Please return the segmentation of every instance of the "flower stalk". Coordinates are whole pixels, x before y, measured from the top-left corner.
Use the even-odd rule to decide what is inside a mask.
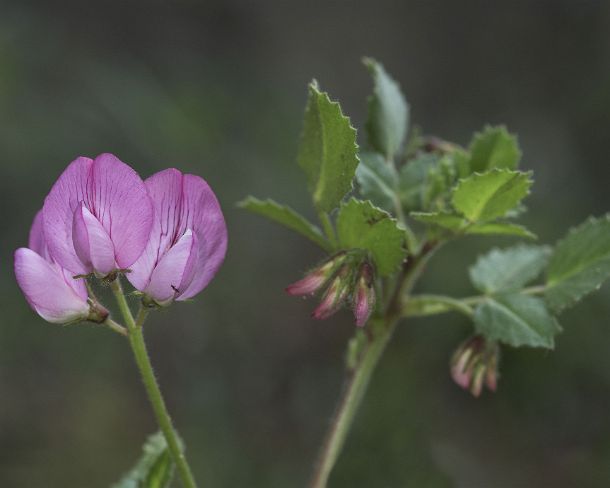
[[[176,466],[184,488],[196,488],[196,483],[190,467],[178,440],[178,436],[175,430],[153,370],[149,355],[145,343],[143,333],[143,325],[149,312],[148,308],[141,306],[135,320],[132,314],[122,289],[118,276],[111,284],[111,288],[116,298],[118,305],[127,327],[129,342],[144,385],[158,424],[166,440],[169,451]]]

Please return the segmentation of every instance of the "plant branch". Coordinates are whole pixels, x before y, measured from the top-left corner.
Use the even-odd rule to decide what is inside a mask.
[[[112,282],[111,287],[128,328],[128,335],[133,354],[158,424],[165,437],[172,458],[177,467],[180,477],[185,488],[196,488],[196,482],[179,442],[178,438],[154,373],[144,339],[143,332],[143,325],[150,310],[141,305],[135,320],[134,319],[122,289],[119,278]]]
[[[358,409],[367,390],[370,380],[381,357],[392,337],[397,324],[401,316],[402,304],[412,289],[436,247],[433,243],[423,247],[420,255],[406,261],[389,301],[382,316],[370,323],[371,333],[369,340],[360,354],[357,363],[348,373],[341,397],[321,450],[310,486],[312,488],[325,488],[331,472],[340,454]]]

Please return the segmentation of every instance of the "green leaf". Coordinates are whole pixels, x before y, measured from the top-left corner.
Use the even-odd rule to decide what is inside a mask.
[[[315,205],[318,211],[329,212],[338,206],[343,197],[352,189],[352,183],[358,163],[356,139],[356,130],[351,126],[349,118],[344,116],[338,103],[330,100],[328,94],[319,90],[315,81],[309,85],[309,97],[305,112],[303,126],[298,155],[298,163],[306,174],[310,191]]]
[[[368,109],[368,116],[366,127],[369,144],[388,159],[395,157],[401,149],[408,130],[409,108],[399,86],[387,73],[381,64],[370,58],[364,58],[364,64],[369,69],[374,81],[374,94],[369,98]]]
[[[469,220],[473,222],[491,220],[502,216],[519,204],[522,199],[529,193],[529,189],[532,183],[531,174],[509,170],[493,169],[483,174],[476,173],[465,179],[460,180],[452,195],[452,201],[454,208],[460,212]]]
[[[486,126],[483,131],[475,134],[469,148],[471,154],[469,164],[470,168],[470,172],[483,172],[493,168],[517,169],[521,157],[521,153],[516,136],[509,134],[505,126]]]
[[[410,212],[410,217],[417,221],[428,224],[432,224],[453,231],[457,231],[463,228],[467,223],[464,218],[458,215],[447,213],[438,212],[434,213],[420,212]]]
[[[477,223],[468,227],[465,232],[467,234],[490,235],[510,235],[532,239],[536,239],[537,236],[524,227],[520,225],[504,222],[492,222],[490,223]]]
[[[494,249],[485,255],[481,256],[469,270],[470,277],[473,284],[478,290],[490,294],[517,290],[533,280],[540,274],[547,264],[550,253],[550,248],[546,246],[537,246],[520,244],[503,250]]]
[[[423,209],[426,185],[431,176],[437,174],[440,179],[445,178],[439,172],[439,168],[437,167],[438,157],[432,154],[421,154],[408,162],[400,168],[398,179],[398,195],[404,210],[408,212],[412,210],[419,210]]]
[[[386,162],[381,154],[372,152],[365,152],[360,154],[360,163],[356,171],[356,176],[360,189],[360,193],[365,199],[369,199],[376,205],[388,211],[394,211],[394,188],[396,176],[393,170]]]
[[[336,223],[339,243],[342,248],[349,249],[355,248],[367,250],[371,253],[375,263],[377,271],[380,276],[386,276],[394,272],[400,265],[406,256],[405,239],[404,230],[399,227],[396,221],[386,212],[372,205],[371,201],[362,201],[351,198],[348,202],[341,205]]]
[[[239,207],[267,218],[288,228],[297,232],[306,237],[324,249],[329,251],[331,246],[318,227],[311,223],[302,216],[290,208],[286,206],[281,205],[270,199],[263,201],[250,196],[238,203]]]
[[[489,297],[475,310],[474,323],[476,331],[484,335],[491,340],[496,340],[515,347],[523,346],[540,347],[552,349],[554,345],[554,337],[561,329],[555,318],[547,310],[544,301],[538,298],[522,294],[516,293]]]
[[[166,488],[170,486],[173,475],[174,465],[164,437],[161,431],[149,436],[143,447],[143,451],[142,455],[130,472],[125,475],[120,481],[112,486],[112,488]]]
[[[569,232],[566,237],[559,241],[551,258],[548,270],[546,299],[552,309],[559,311],[574,304],[585,295],[600,287],[603,282],[610,276],[610,214],[598,219],[591,218]]]

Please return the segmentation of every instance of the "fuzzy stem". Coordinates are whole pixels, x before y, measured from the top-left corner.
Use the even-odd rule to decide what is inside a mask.
[[[135,320],[134,319],[122,289],[119,278],[112,282],[111,286],[128,329],[128,335],[133,354],[158,424],[165,437],[170,453],[179,473],[184,488],[196,488],[196,483],[194,477],[178,440],[178,436],[174,428],[168,411],[152,368],[149,355],[145,344],[142,327],[149,312],[146,307],[141,306]]]

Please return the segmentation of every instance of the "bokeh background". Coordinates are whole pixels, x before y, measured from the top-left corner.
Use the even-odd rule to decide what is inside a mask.
[[[303,487],[341,387],[344,348],[354,328],[347,312],[322,323],[308,318],[314,303],[287,297],[282,288],[323,256],[302,238],[237,209],[234,203],[249,193],[285,202],[314,217],[295,157],[307,84],[314,76],[361,128],[371,84],[360,56],[375,56],[399,80],[411,104],[413,121],[429,132],[466,145],[472,132],[487,123],[504,123],[521,138],[525,167],[535,170],[536,184],[524,222],[539,234],[541,242],[552,242],[588,215],[609,211],[610,49],[610,3],[597,0],[562,0],[531,2],[378,1],[167,1],[47,2],[0,0],[0,487],[105,487],[118,478],[139,455],[142,440],[156,428],[126,343],[108,331],[86,325],[65,328],[44,323],[28,307],[15,284],[12,269],[12,250],[25,244],[30,222],[56,177],[75,156],[113,152],[145,176],[171,165],[204,176],[218,193],[229,226],[230,244],[226,265],[198,300],[154,314],[146,329],[156,371],[203,487]],[[499,391],[475,400],[450,382],[447,362],[454,347],[470,332],[467,320],[451,315],[415,320],[401,326],[379,369],[330,484],[334,487],[608,487],[610,483],[610,289],[609,285],[560,317],[564,328],[555,351],[504,350]],[[447,247],[434,259],[420,291],[472,295],[466,268],[489,246],[509,246],[514,240],[470,238]]]

